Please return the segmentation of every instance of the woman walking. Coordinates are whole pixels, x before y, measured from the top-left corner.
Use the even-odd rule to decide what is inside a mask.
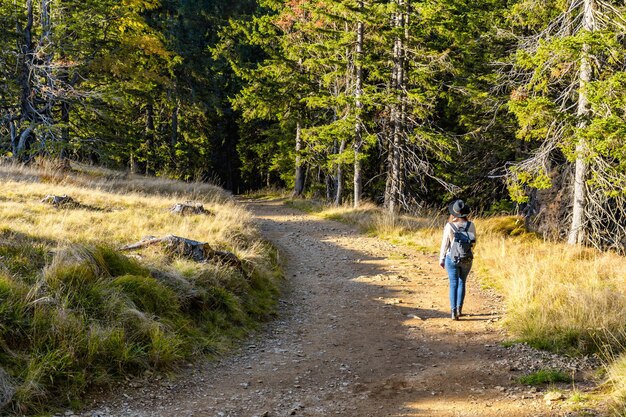
[[[474,224],[466,219],[471,210],[462,200],[456,200],[451,203],[448,208],[450,216],[446,225],[444,228],[440,251],[439,262],[440,266],[448,272],[450,286],[449,292],[451,311],[451,318],[456,321],[461,315],[465,296],[466,280],[471,268],[473,259],[472,248],[476,241],[476,230]]]

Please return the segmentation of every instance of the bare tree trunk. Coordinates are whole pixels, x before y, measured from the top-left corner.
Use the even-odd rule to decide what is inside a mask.
[[[153,170],[150,168],[153,163],[152,159],[154,152],[155,133],[154,116],[154,107],[151,101],[146,106],[146,129],[145,133],[146,135],[145,170],[145,174],[149,175],[154,174]]]
[[[11,142],[11,149],[13,156],[17,155],[18,143],[17,131],[14,120],[10,120],[9,122],[9,126]]]
[[[391,112],[393,136],[392,137],[390,160],[390,183],[389,200],[386,205],[389,213],[396,213],[399,209],[399,204],[402,194],[401,161],[401,153],[402,143],[405,131],[404,121],[405,117],[404,110],[404,100],[405,78],[404,71],[405,67],[404,50],[404,32],[402,29],[405,23],[405,16],[404,9],[406,0],[397,0],[398,10],[394,17],[394,22],[395,26],[402,35],[396,36],[394,43],[394,67],[392,84],[392,88],[396,96]]]
[[[28,140],[32,137],[32,132],[35,126],[35,111],[32,101],[32,88],[30,78],[30,71],[34,54],[34,48],[32,36],[33,24],[34,19],[33,14],[33,7],[32,0],[26,0],[26,8],[27,12],[26,21],[26,26],[22,29],[18,22],[18,32],[23,32],[22,44],[20,54],[20,69],[18,78],[21,90],[20,119],[20,127],[15,137],[18,138],[14,151],[14,157],[23,159],[23,154],[28,145]],[[29,126],[22,126],[27,123]]]
[[[362,20],[357,21],[356,42],[356,46],[355,67],[356,71],[355,88],[355,100],[356,112],[355,129],[354,152],[354,201],[353,203],[355,208],[359,207],[361,203],[362,189],[362,167],[360,157],[361,148],[363,147],[361,113],[363,108],[363,104],[361,100],[362,95],[363,73],[362,68],[363,48],[364,26]],[[363,1],[359,0],[357,4],[360,12],[362,12],[363,6]]]
[[[55,81],[56,74],[52,62],[53,57],[51,4],[51,0],[41,0],[40,4],[41,22],[40,21],[42,31],[37,49],[35,52],[38,62],[36,63],[43,68],[43,80],[42,82],[49,91],[40,98],[40,102],[35,105],[38,110],[38,117],[46,126],[51,127],[55,125],[53,110],[56,104],[57,100],[56,92],[57,88]],[[55,135],[51,129],[47,129],[39,136],[44,151],[47,143],[55,140]]]
[[[31,138],[33,133],[34,125],[33,125],[26,127],[22,133],[20,134],[18,143],[17,148],[17,153],[18,155],[22,153],[23,151],[28,149],[28,142]]]
[[[326,196],[326,201],[329,203],[333,202],[336,198],[337,183],[336,168],[337,170],[336,164],[333,164],[333,169],[331,169],[329,173],[325,174]],[[338,145],[336,139],[334,139],[332,147],[330,150],[330,155],[336,155],[338,150]],[[321,166],[320,171],[321,173]]]
[[[61,148],[60,155],[61,159],[65,159],[69,158],[69,154],[70,130],[69,126],[70,122],[70,106],[69,102],[65,101],[61,105],[61,121],[62,125],[61,140]]]
[[[578,142],[576,146],[576,156],[574,180],[574,187],[572,221],[568,239],[568,244],[581,244],[585,238],[584,233],[584,229],[586,221],[585,217],[586,197],[587,164],[584,159],[587,151],[587,142],[582,138],[578,138]],[[579,129],[587,125],[586,119],[590,112],[590,106],[585,88],[592,81],[593,73],[591,65],[591,58],[589,55],[589,45],[585,44],[583,48],[580,67],[579,86],[580,90],[578,100],[577,116],[579,120],[578,125]],[[595,24],[594,13],[596,6],[594,0],[584,0],[583,7],[583,30],[591,32],[595,31]]]
[[[338,206],[342,203],[343,185],[343,165],[341,162],[337,164],[336,177],[336,191],[334,205]],[[345,138],[342,138],[338,151],[339,155],[343,154],[346,146],[346,142]]]
[[[170,147],[173,152],[178,142],[178,136],[179,122],[180,102],[181,101],[177,100],[171,116],[171,128]]]
[[[328,174],[325,173],[325,179],[326,197],[326,201],[331,202],[333,199],[335,185],[335,183],[332,177],[332,175]]]
[[[392,180],[391,169],[394,151],[393,144],[393,132],[385,132],[385,135],[388,135],[388,138],[385,142],[387,146],[387,159],[385,167],[386,175],[385,187],[384,200],[384,207],[389,209],[389,205],[392,199]]]
[[[296,153],[295,170],[295,180],[293,196],[297,197],[302,195],[304,188],[304,168],[301,157],[302,145],[301,131],[301,127],[300,122],[297,122],[296,127],[296,142],[295,149]]]

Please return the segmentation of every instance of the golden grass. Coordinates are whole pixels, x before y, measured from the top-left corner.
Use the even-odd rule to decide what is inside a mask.
[[[612,409],[613,415],[620,417],[626,417],[626,354],[622,354],[622,355],[614,359],[612,363],[608,367],[608,380],[612,393]]]
[[[27,166],[8,163],[0,164],[0,180],[6,180],[30,183],[46,183],[100,190],[115,193],[134,193],[146,195],[157,195],[206,201],[220,202],[230,200],[230,194],[219,187],[205,182],[183,182],[161,177],[149,177],[95,167],[72,162],[68,170],[68,165],[46,160],[39,160],[34,166]]]
[[[626,258],[613,253],[601,253],[595,250],[548,242],[527,235],[517,238],[508,238],[493,232],[480,234],[476,257],[478,277],[504,294],[507,310],[505,324],[511,332],[539,346],[559,350],[575,349],[584,352],[598,350],[597,343],[603,343],[608,340],[605,335],[618,335],[626,322],[626,293],[625,282]],[[488,230],[494,220],[477,221],[477,228]]]
[[[136,241],[147,235],[160,236],[171,234],[208,242],[217,246],[231,246],[241,234],[250,235],[252,231],[250,215],[235,202],[220,199],[216,202],[213,194],[202,195],[190,186],[190,193],[186,195],[181,190],[173,193],[165,192],[161,195],[150,195],[148,187],[139,192],[116,186],[114,182],[109,182],[105,188],[95,189],[88,186],[63,183],[57,184],[24,181],[25,177],[20,175],[17,179],[5,178],[0,184],[0,194],[4,203],[0,206],[0,227],[10,228],[14,231],[48,240],[69,243],[91,243],[100,242],[112,245],[120,245]],[[169,207],[192,198],[203,204],[205,208],[213,212],[215,216],[176,216],[169,212]],[[59,195],[66,194],[85,207],[74,209],[56,208],[40,201],[48,194]],[[157,181],[149,180],[150,187],[157,187]]]

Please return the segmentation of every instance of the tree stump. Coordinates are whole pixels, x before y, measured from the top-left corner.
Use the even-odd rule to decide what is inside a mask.
[[[52,205],[58,208],[78,207],[76,206],[80,205],[70,197],[66,195],[59,196],[53,195],[49,195],[42,199],[41,202]]]
[[[188,202],[186,203],[178,203],[173,206],[170,210],[171,213],[182,215],[198,214],[209,215],[215,214],[204,208],[202,204],[193,204]]]

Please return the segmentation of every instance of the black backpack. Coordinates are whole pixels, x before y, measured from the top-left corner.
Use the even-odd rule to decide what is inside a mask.
[[[452,228],[454,233],[454,237],[450,247],[449,255],[455,265],[469,263],[473,260],[472,247],[473,242],[468,232],[471,222],[467,222],[465,229],[457,228],[453,223],[449,223]]]

